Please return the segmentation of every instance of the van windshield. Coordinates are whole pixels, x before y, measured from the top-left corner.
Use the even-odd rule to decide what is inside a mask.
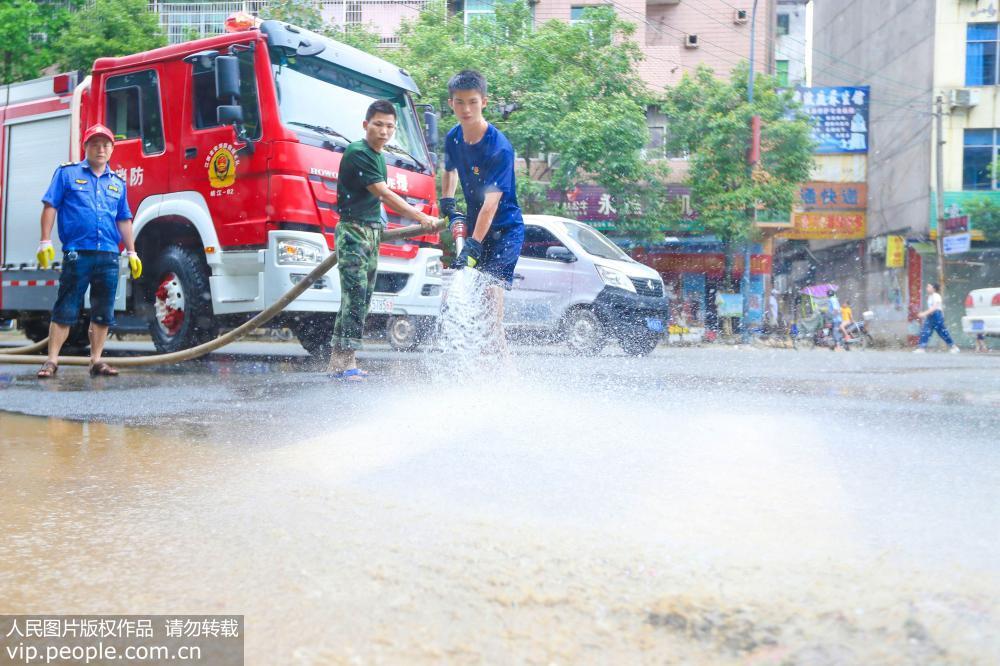
[[[594,256],[607,259],[623,261],[633,261],[630,257],[604,235],[588,226],[578,222],[567,221],[565,225],[569,236],[583,247],[585,251]]]
[[[386,149],[394,158],[401,158],[424,171],[430,163],[416,117],[405,91],[373,80],[316,57],[306,57],[286,54],[275,48],[272,52],[273,69],[282,122],[297,132],[305,131],[323,134],[332,141],[344,145],[364,137],[363,123],[368,106],[377,99],[386,99],[393,103],[397,114],[395,134]]]

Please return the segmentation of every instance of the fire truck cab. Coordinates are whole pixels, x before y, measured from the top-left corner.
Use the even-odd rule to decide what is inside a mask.
[[[408,73],[385,61],[306,30],[277,21],[257,22],[226,34],[118,58],[99,58],[90,75],[77,85],[75,75],[60,75],[12,86],[0,105],[2,175],[0,319],[16,318],[31,339],[47,335],[48,311],[55,299],[59,270],[40,270],[35,260],[41,197],[58,163],[82,158],[81,134],[85,127],[101,121],[117,135],[110,168],[126,181],[137,249],[145,265],[145,274],[134,283],[122,269],[116,331],[149,331],[158,350],[173,351],[201,343],[269,306],[334,250],[338,166],[346,145],[362,137],[365,110],[374,99],[389,99],[397,109],[397,132],[385,151],[390,187],[416,207],[437,215],[432,155],[436,135],[436,116],[427,111],[423,130],[412,97],[418,90]],[[384,327],[394,347],[415,348],[438,314],[441,290],[441,254],[434,234],[382,246],[369,325]],[[341,295],[336,269],[293,302],[273,324],[291,328],[311,354],[327,354]],[[384,211],[388,228],[412,223],[390,210]]]

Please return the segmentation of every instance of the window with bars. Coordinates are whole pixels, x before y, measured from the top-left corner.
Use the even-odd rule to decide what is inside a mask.
[[[345,8],[345,23],[348,25],[360,25],[362,22],[362,3],[357,1],[347,1]]]

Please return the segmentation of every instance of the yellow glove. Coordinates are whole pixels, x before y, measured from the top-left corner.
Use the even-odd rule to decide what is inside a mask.
[[[142,263],[138,256],[138,254],[134,252],[128,252],[128,258],[132,279],[136,280],[140,278],[142,274]]]
[[[42,240],[39,245],[36,255],[39,266],[43,269],[47,269],[54,260],[55,258],[55,252],[51,240]]]

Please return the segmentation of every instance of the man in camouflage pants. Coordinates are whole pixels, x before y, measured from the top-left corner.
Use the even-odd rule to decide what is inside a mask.
[[[391,140],[395,130],[396,107],[388,100],[377,100],[369,106],[364,123],[365,138],[350,144],[345,151],[340,165],[337,191],[340,220],[335,231],[336,248],[341,286],[341,305],[334,329],[333,346],[329,370],[335,378],[360,381],[368,374],[357,368],[356,351],[361,348],[365,321],[374,289],[382,227],[381,207],[383,202],[402,215],[419,222],[424,229],[431,230],[436,220],[413,207],[388,187],[386,163],[381,149]]]

